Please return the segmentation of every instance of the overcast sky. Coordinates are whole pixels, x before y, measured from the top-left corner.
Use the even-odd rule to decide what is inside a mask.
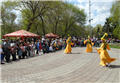
[[[91,18],[94,20],[91,21],[91,25],[94,26],[96,26],[98,24],[104,25],[105,19],[110,16],[110,8],[112,7],[112,3],[116,0],[91,0]],[[86,14],[87,14],[87,17],[89,16],[89,0],[66,0],[66,1],[75,5],[81,9],[84,9]],[[88,23],[89,18],[87,18],[87,25]]]

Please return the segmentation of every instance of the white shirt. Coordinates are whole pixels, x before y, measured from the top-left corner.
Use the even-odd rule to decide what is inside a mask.
[[[0,56],[3,51],[2,48],[0,48]]]
[[[50,51],[53,51],[53,49],[51,45],[49,48]]]

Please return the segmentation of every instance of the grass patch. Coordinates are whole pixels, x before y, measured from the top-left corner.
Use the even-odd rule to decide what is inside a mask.
[[[112,48],[115,48],[120,49],[120,43],[112,43],[114,44],[110,44],[111,49]]]

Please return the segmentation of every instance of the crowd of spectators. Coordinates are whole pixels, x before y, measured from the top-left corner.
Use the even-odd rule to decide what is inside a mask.
[[[12,61],[17,61],[22,59],[26,59],[30,57],[36,56],[43,55],[46,53],[55,52],[59,50],[65,49],[66,45],[66,38],[49,39],[41,38],[41,39],[25,38],[24,40],[20,39],[15,40],[7,39],[2,40],[2,42],[0,46],[0,52],[1,64],[3,64],[8,63]],[[71,40],[73,44],[72,47],[85,47],[84,42],[84,40],[87,40],[84,38],[78,38],[72,37],[72,40]],[[91,39],[94,44],[95,47],[96,45],[96,47],[100,45],[101,41],[100,39],[94,38],[95,39]],[[109,42],[112,40],[108,41]]]

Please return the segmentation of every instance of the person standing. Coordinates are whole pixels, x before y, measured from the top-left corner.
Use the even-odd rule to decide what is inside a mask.
[[[18,58],[21,59],[22,57],[22,52],[23,54],[22,49],[22,44],[21,44],[19,45],[18,46]]]
[[[11,47],[11,49],[12,61],[18,60],[16,58],[16,46],[15,45]]]
[[[41,50],[42,50],[41,40],[38,40],[36,43],[36,50],[37,48],[36,54],[38,54],[39,55]]]
[[[100,65],[106,67],[106,66],[110,66],[110,63],[116,60],[115,58],[111,58],[108,53],[107,50],[111,50],[110,49],[109,45],[104,38],[108,36],[108,34],[106,32],[101,39],[102,40],[102,44],[101,44],[100,48],[97,49],[97,51],[100,55]]]
[[[41,53],[42,49],[42,44],[40,39],[39,41],[39,50]]]
[[[44,54],[45,54],[47,50],[46,48],[47,46],[45,39],[42,44],[43,55]]]
[[[0,45],[0,54],[1,64],[4,64],[3,60],[4,62],[4,53],[3,52],[2,45]]]
[[[30,50],[31,52],[30,43],[28,41],[26,46],[27,56],[30,56]]]
[[[23,43],[21,47],[22,51],[22,59],[25,59],[25,57],[28,58],[27,53],[27,51],[25,43]]]
[[[84,44],[86,44],[86,52],[92,52],[92,48],[93,44],[90,38],[90,36],[88,36],[88,39],[84,41]]]
[[[71,46],[72,42],[71,41],[71,37],[68,37],[67,42],[66,40],[67,45],[65,49],[64,53],[68,54],[71,53],[72,49]]]
[[[32,49],[33,47],[32,52],[33,52],[33,56],[35,56],[36,46],[34,41],[32,41]]]
[[[4,51],[6,62],[9,63],[10,61],[10,56],[11,52],[10,54],[11,49],[10,51],[11,47],[10,49],[10,44],[7,40],[6,43],[4,46]]]
[[[39,49],[40,51],[39,46],[39,40],[37,40],[36,43],[36,50],[37,48],[36,54],[39,54]]]

